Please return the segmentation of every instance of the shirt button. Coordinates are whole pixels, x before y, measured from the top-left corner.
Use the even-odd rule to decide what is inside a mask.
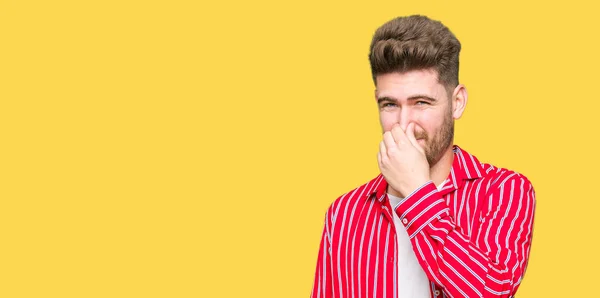
[[[402,221],[403,224],[406,225],[408,224],[408,221],[405,217]]]
[[[435,290],[434,293],[435,296],[439,296],[440,295],[440,291],[439,290]]]

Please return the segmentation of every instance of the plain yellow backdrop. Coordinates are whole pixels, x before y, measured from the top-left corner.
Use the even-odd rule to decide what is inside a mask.
[[[598,85],[598,8],[584,1],[537,2],[429,1],[293,1],[2,1],[0,10],[0,297],[306,297],[310,295],[325,211],[334,198],[378,175],[376,156],[381,135],[367,56],[370,39],[376,28],[393,17],[418,13],[443,21],[462,42],[460,80],[469,88],[469,102],[463,118],[456,123],[456,143],[483,161],[522,172],[533,182],[538,198],[531,260],[518,297],[574,297],[596,295],[598,216],[597,173]]]

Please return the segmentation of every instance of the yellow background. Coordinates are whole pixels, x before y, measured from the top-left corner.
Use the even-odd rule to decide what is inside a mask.
[[[597,172],[598,84],[598,9],[584,1],[530,2],[395,1],[354,3],[350,1],[231,1],[223,2],[171,1],[2,1],[0,10],[0,297],[306,297],[310,295],[325,211],[334,198],[378,175],[376,155],[381,136],[367,57],[370,38],[377,27],[395,16],[422,13],[446,23],[462,42],[460,80],[469,88],[469,102],[463,118],[457,122],[456,143],[483,161],[524,173],[534,184],[538,199],[532,255],[519,297],[574,297],[596,295],[598,217]]]

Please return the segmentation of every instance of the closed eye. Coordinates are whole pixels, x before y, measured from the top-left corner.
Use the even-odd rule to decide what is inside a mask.
[[[382,111],[388,111],[390,112],[396,109],[397,109],[397,104],[393,102],[381,102],[380,105],[379,109]]]

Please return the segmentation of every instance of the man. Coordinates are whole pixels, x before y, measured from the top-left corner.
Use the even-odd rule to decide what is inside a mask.
[[[445,26],[424,16],[409,16],[391,20],[376,31],[371,44],[369,57],[376,89],[375,93],[383,134],[377,159],[381,174],[369,182],[339,197],[328,209],[320,248],[312,297],[513,297],[524,276],[530,250],[535,204],[535,193],[530,181],[521,174],[480,162],[473,155],[453,144],[454,120],[461,117],[467,102],[467,90],[458,80],[460,43]]]

